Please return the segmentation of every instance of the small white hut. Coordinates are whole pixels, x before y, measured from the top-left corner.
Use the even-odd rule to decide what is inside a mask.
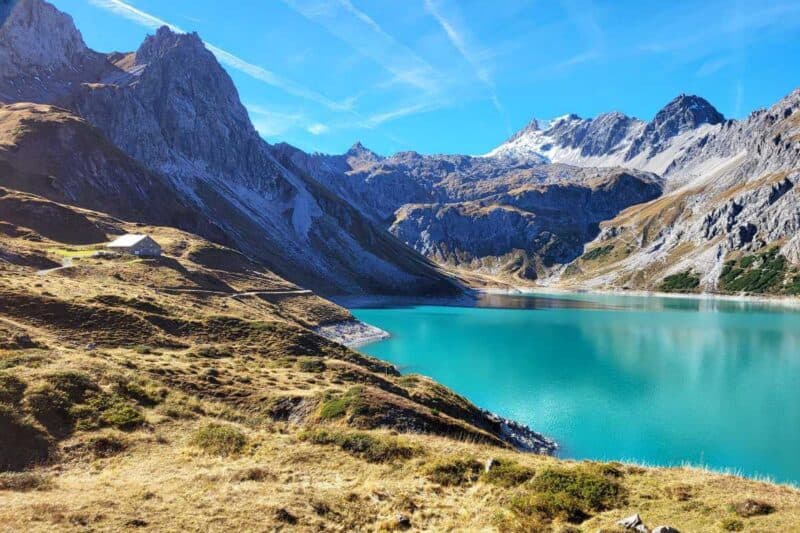
[[[111,251],[145,257],[156,257],[161,255],[161,246],[149,236],[144,234],[125,234],[106,244],[105,248]]]

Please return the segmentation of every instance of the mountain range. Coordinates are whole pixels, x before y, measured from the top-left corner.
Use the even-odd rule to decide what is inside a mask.
[[[286,144],[268,145],[255,130],[229,76],[196,34],[179,34],[163,26],[134,52],[102,54],[88,49],[70,18],[42,0],[22,0],[6,13],[0,32],[0,108],[2,185],[141,222],[171,225],[238,249],[291,281],[326,294],[456,294],[465,284],[556,285],[569,287],[657,289],[674,276],[686,277],[690,290],[729,291],[749,287],[721,277],[742,257],[776,247],[787,266],[769,290],[780,293],[791,280],[792,264],[800,261],[798,201],[795,190],[799,152],[798,91],[742,120],[728,120],[702,97],[682,94],[668,103],[648,122],[615,111],[587,119],[570,114],[547,122],[535,120],[484,156],[399,153],[385,158],[358,143],[341,156],[306,152]]]

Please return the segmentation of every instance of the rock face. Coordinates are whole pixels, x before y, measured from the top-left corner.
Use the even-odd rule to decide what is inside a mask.
[[[531,280],[544,275],[552,266],[569,262],[582,253],[584,243],[597,236],[599,222],[611,218],[628,206],[657,197],[663,187],[658,177],[645,172],[604,169],[600,170],[544,164],[537,160],[522,160],[454,155],[424,156],[414,152],[402,152],[389,157],[380,157],[358,145],[342,156],[309,155],[285,145],[277,147],[298,166],[361,209],[368,216],[389,228],[391,233],[426,256],[449,267],[504,278]]]
[[[71,110],[102,132],[108,141],[144,167],[147,172],[162,176],[171,190],[177,210],[186,205],[215,232],[204,236],[216,238],[221,230],[224,240],[293,281],[327,294],[380,293],[457,293],[458,287],[431,263],[395,239],[346,202],[325,190],[260,138],[251,123],[231,80],[196,34],[176,34],[164,26],[147,39],[135,53],[102,55],[88,50],[68,17],[41,0],[22,0],[10,8],[0,41],[0,60],[14,67],[14,75],[0,79],[0,94],[5,100],[56,103]],[[26,80],[38,78],[47,72],[47,78],[39,87]],[[21,79],[27,89],[14,92]],[[84,199],[73,198],[80,205]]]
[[[115,216],[136,220],[146,219],[158,224],[178,227],[213,236],[218,241],[225,241],[222,231],[183,201],[164,176],[149,171],[108,141],[99,131],[84,120],[63,109],[41,104],[20,103],[0,107],[0,185],[47,197],[53,200],[96,210],[106,210]]]
[[[670,192],[655,201],[628,209],[612,220],[601,224],[602,231],[590,249],[615,249],[612,261],[578,261],[561,280],[567,284],[594,287],[629,286],[639,288],[656,288],[666,276],[691,271],[700,277],[700,290],[716,291],[720,289],[719,279],[727,261],[773,247],[791,264],[800,262],[800,197],[796,186],[800,177],[800,90],[796,90],[770,108],[752,113],[746,120],[721,123],[716,132],[684,147],[669,165],[666,179]],[[778,282],[771,290],[783,294],[787,288]]]
[[[0,4],[0,96],[0,103],[24,101],[52,102],[63,96],[85,79],[98,76],[109,67],[105,56],[88,50],[79,33],[75,30],[71,17],[45,2],[24,0],[13,0],[7,3]]]

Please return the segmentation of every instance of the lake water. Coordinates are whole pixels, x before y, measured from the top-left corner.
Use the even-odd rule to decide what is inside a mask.
[[[735,471],[750,476],[768,476],[777,481],[800,482],[800,312],[778,307],[732,301],[577,294],[545,296],[484,296],[474,303],[418,303],[383,300],[374,307],[355,307],[352,312],[360,319],[391,332],[392,338],[362,347],[362,351],[396,364],[402,372],[426,374],[469,398],[478,405],[524,423],[558,441],[561,457],[629,460],[665,466],[688,463]]]

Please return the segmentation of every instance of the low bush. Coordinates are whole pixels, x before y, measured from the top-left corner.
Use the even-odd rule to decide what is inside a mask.
[[[362,432],[344,432],[319,429],[319,430],[301,433],[300,438],[319,445],[334,445],[351,454],[362,458],[370,462],[381,463],[409,459],[418,453],[418,449],[395,437],[377,436]]]
[[[768,250],[751,255],[744,256],[739,259],[726,262],[719,276],[719,286],[723,291],[732,292],[763,293],[770,292],[779,292],[786,276],[787,264],[786,258],[779,253],[779,247],[773,247]],[[794,285],[790,284],[785,290],[791,292]]]
[[[238,429],[233,426],[214,423],[210,423],[200,428],[194,432],[191,438],[191,444],[199,448],[208,454],[225,457],[241,453],[244,449],[247,443],[247,437]]]
[[[686,271],[678,274],[672,275],[665,277],[659,286],[659,290],[665,292],[687,292],[695,290],[699,285],[700,281],[700,277],[690,271]]]
[[[720,523],[720,528],[725,531],[740,531],[744,530],[744,522],[738,518],[732,517],[728,517],[723,519]]]
[[[121,402],[115,402],[103,411],[100,416],[101,424],[123,430],[130,430],[139,427],[145,423],[145,419],[142,413],[138,410],[131,406]]]
[[[511,502],[511,507],[515,512],[524,516],[532,516],[542,520],[551,520],[557,518],[573,523],[581,523],[590,516],[585,510],[585,506],[576,496],[563,492],[528,492],[514,497]]]
[[[22,399],[27,386],[25,382],[13,375],[4,372],[0,372],[0,403],[5,403],[14,405],[19,403]]]
[[[353,386],[347,390],[344,394],[338,395],[329,394],[324,397],[320,406],[319,417],[322,420],[331,420],[343,417],[348,414],[355,415],[365,414],[367,407],[366,403],[362,396],[363,392],[363,387],[359,386]]]
[[[532,468],[524,467],[513,461],[507,460],[496,460],[492,467],[482,477],[483,481],[492,484],[507,488],[513,487],[519,485],[528,481],[534,477],[535,472]]]
[[[46,381],[57,390],[66,394],[73,403],[81,402],[86,398],[87,392],[100,390],[97,385],[88,375],[75,371],[63,371],[57,373],[51,374],[46,377]]]
[[[581,256],[581,259],[588,261],[595,260],[609,254],[614,249],[614,245],[608,245],[604,246],[598,247],[588,251]]]
[[[624,492],[618,478],[623,475],[621,471],[612,465],[590,463],[573,468],[549,467],[534,477],[524,492],[514,497],[511,503],[511,509],[514,513],[524,516],[534,516],[546,520],[558,518],[574,523],[580,523],[590,516],[592,512],[598,512],[614,508],[623,502]]]
[[[44,490],[52,486],[50,479],[39,474],[30,472],[7,472],[5,473],[0,473],[0,491],[8,491],[25,492],[33,490]]]
[[[83,430],[90,430],[108,426],[123,430],[131,430],[141,426],[145,423],[145,418],[140,410],[128,404],[123,397],[117,394],[98,393],[87,400],[86,404],[76,405],[71,409],[71,413],[76,421],[77,428]]]
[[[748,498],[744,500],[731,505],[731,510],[741,517],[748,518],[753,516],[766,515],[775,511],[775,507],[768,503]]]
[[[299,367],[300,371],[306,372],[317,373],[324,372],[327,367],[323,360],[317,359],[305,359],[300,362]]]
[[[483,469],[483,465],[478,461],[474,459],[469,459],[455,458],[434,463],[426,468],[426,477],[433,482],[443,486],[457,486],[470,484],[475,482],[479,478],[480,474]]]

